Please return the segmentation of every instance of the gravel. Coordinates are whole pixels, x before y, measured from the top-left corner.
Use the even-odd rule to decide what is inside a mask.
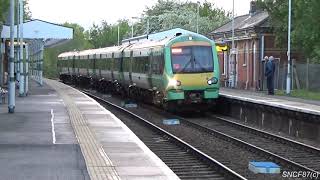
[[[243,176],[249,179],[289,179],[287,178],[282,178],[280,174],[255,174],[248,170],[248,165],[250,161],[270,161],[255,153],[242,148],[235,145],[230,142],[225,141],[217,138],[204,132],[200,132],[200,131],[194,128],[187,126],[183,124],[177,125],[165,125],[161,122],[165,119],[173,118],[163,114],[152,110],[146,105],[139,105],[138,108],[129,108],[130,111],[146,119],[171,133],[195,147],[218,161],[222,163]],[[115,97],[109,97],[105,96],[107,100],[115,104],[120,105],[122,101]],[[120,120],[122,115],[117,112],[114,112],[117,117],[118,115]],[[151,109],[155,109],[152,106]]]

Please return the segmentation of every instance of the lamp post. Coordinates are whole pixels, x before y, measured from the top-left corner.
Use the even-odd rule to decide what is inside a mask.
[[[19,0],[19,24],[20,42],[20,57],[19,60],[21,61],[17,63],[20,63],[20,71],[19,88],[19,96],[25,96],[24,85],[25,82],[23,81],[25,80],[24,61],[23,40],[23,21],[24,17],[23,4],[23,0]]]
[[[289,15],[288,13],[288,49],[287,53],[288,59],[288,67],[286,83],[286,94],[288,95],[290,94],[291,84],[291,59],[290,55],[291,51],[290,47],[291,35],[291,0],[289,0],[288,11]]]
[[[200,3],[201,2],[197,1],[197,12],[196,25],[196,32],[199,33],[199,21],[198,23],[199,19],[199,11]]]
[[[131,30],[131,38],[133,38],[133,23],[132,21]]]
[[[147,17],[147,35],[149,35],[149,24],[150,26],[149,21],[149,17]]]
[[[149,19],[150,17],[154,17],[152,16],[148,16],[146,17],[147,21],[147,27],[146,32],[148,36],[149,32],[149,24],[150,26],[149,22],[150,24]],[[140,20],[144,18],[134,17],[132,17],[132,19],[140,19]],[[133,23],[132,25],[132,38],[133,36]]]
[[[233,88],[235,87],[236,75],[235,69],[236,67],[234,55],[237,52],[235,52],[234,35],[234,0],[233,1],[232,18],[232,47],[230,51],[229,61],[231,70],[230,72],[229,79],[229,86]]]
[[[11,0],[10,3],[10,49],[9,68],[9,93],[8,108],[8,112],[10,113],[14,113],[15,105],[15,91],[14,72],[14,0]]]
[[[120,27],[119,23],[117,29],[118,33],[117,31],[118,39],[118,47],[120,43]]]

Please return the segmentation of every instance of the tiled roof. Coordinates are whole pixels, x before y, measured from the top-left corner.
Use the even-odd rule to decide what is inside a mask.
[[[250,14],[239,16],[234,18],[234,26],[235,30],[247,29],[250,28],[254,27],[258,25],[264,21],[269,17],[268,12],[262,11],[261,12],[257,12],[257,13],[251,16],[250,15]],[[209,34],[214,34],[224,32],[232,31],[232,21],[229,21],[229,22],[222,26],[218,28]]]

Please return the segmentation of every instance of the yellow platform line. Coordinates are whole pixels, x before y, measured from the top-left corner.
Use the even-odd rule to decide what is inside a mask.
[[[83,115],[70,95],[75,95],[79,94],[81,97],[81,94],[73,89],[61,83],[54,80],[45,79],[44,81],[55,90],[56,90],[64,102],[68,111],[68,112],[73,129],[79,144],[86,163],[87,169],[91,179],[94,180],[119,180],[120,178],[110,160],[104,151],[102,146],[93,133],[88,125],[87,120]]]

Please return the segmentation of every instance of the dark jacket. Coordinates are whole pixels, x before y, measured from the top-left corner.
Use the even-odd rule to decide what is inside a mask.
[[[268,77],[273,77],[274,75],[275,69],[275,65],[273,61],[269,60],[270,61],[267,61],[265,68],[265,76]]]

